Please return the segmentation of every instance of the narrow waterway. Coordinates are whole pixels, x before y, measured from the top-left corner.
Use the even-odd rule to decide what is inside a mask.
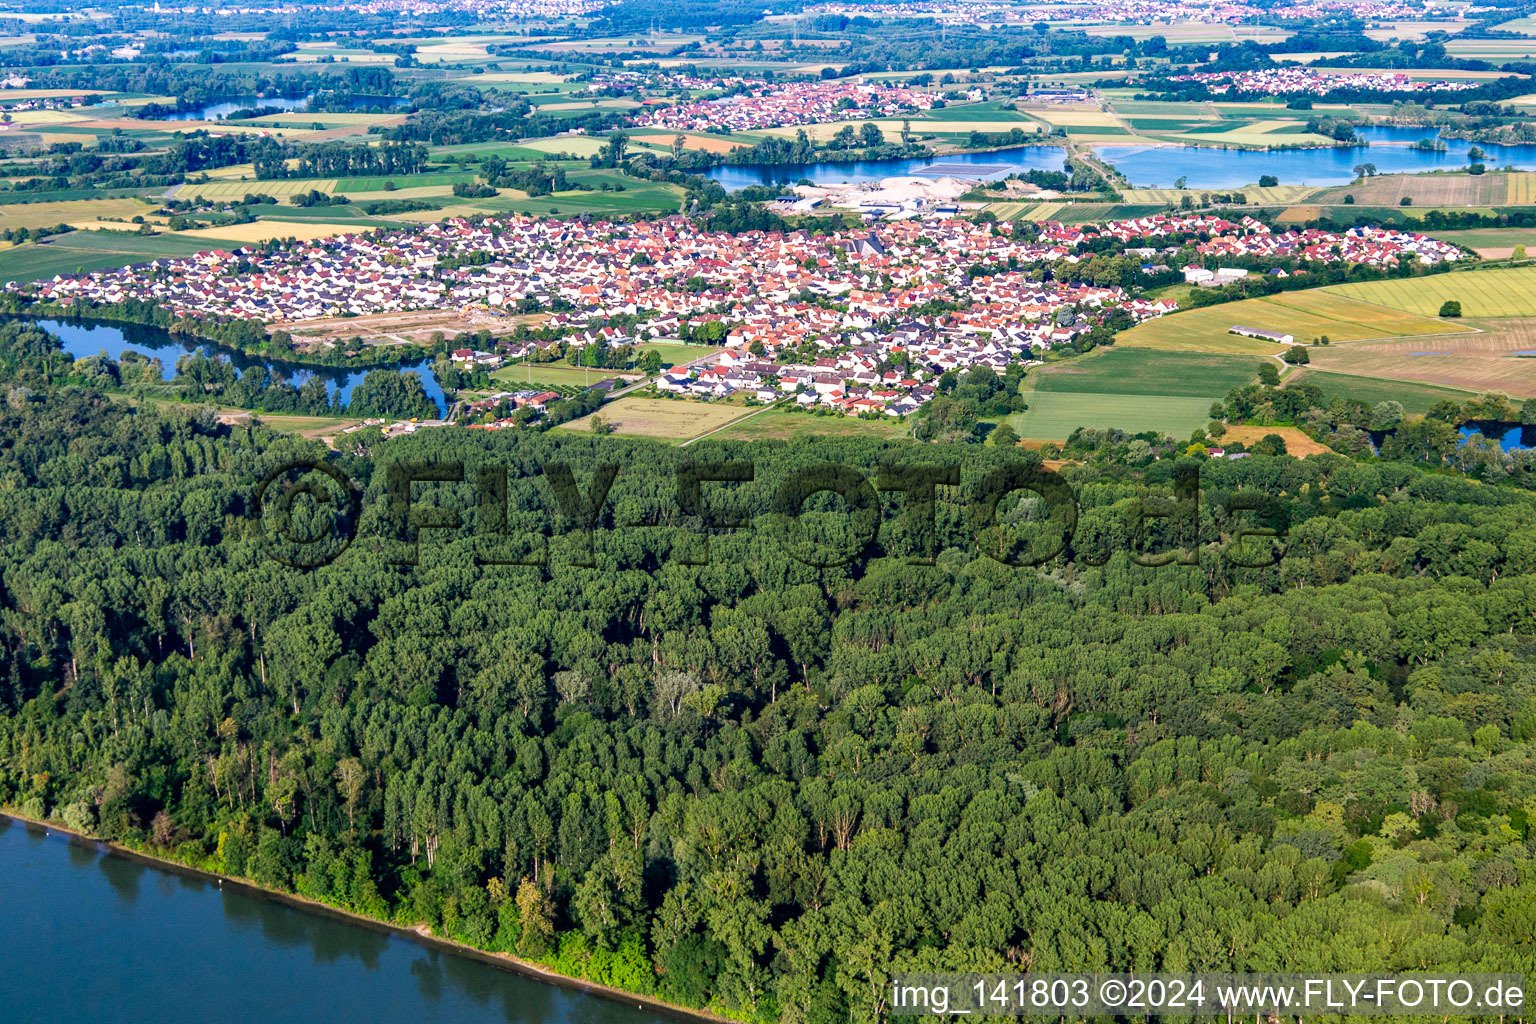
[[[171,1021],[229,1024],[420,1024],[431,1021],[455,1024],[659,1024],[667,1018],[625,1003],[538,981],[401,937],[310,912],[245,891],[101,852],[97,846],[0,817],[0,876],[6,879],[0,903],[6,925],[0,929],[0,1020],[22,1022],[53,1020],[156,1024]]]

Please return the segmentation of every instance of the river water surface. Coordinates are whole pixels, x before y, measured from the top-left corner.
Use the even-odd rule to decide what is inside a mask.
[[[219,1024],[423,1024],[430,1021],[451,1024],[658,1024],[670,1018],[623,1003],[552,985],[399,937],[305,911],[251,893],[100,852],[96,846],[0,817],[0,877],[5,878],[0,933],[0,1020],[23,1022],[52,1020],[126,1024],[215,1021]]]
[[[161,377],[168,381],[176,377],[176,360],[199,349],[211,358],[228,359],[240,372],[253,365],[263,365],[272,376],[300,387],[310,376],[318,375],[325,380],[328,396],[340,395],[342,402],[349,401],[353,389],[368,371],[343,368],[303,367],[255,358],[189,338],[179,338],[160,328],[132,325],[118,325],[86,321],[34,320],[38,325],[61,339],[65,351],[76,360],[104,353],[114,361],[121,361],[123,353],[132,352],[161,360]],[[440,413],[446,413],[446,397],[429,360],[403,364],[394,368],[419,376],[427,395],[437,404]]]

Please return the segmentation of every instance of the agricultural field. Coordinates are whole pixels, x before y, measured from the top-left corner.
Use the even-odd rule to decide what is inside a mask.
[[[81,231],[35,243],[0,251],[0,282],[41,280],[60,274],[112,269],[153,259],[159,256],[187,256],[216,247],[205,239],[193,239],[174,235],[140,236],[136,234],[100,231]]]
[[[522,141],[519,145],[523,148],[546,154],[566,153],[577,157],[586,158],[597,154],[606,143],[604,139],[584,136],[567,136]]]
[[[1512,175],[1523,180],[1512,185],[1508,179],[1513,176],[1500,173],[1488,173],[1481,175],[1445,173],[1416,175],[1398,174],[1384,174],[1345,186],[1340,186],[1318,193],[1314,200],[1324,203],[1342,203],[1345,195],[1352,195],[1356,204],[1372,206],[1397,207],[1403,198],[1410,199],[1414,207],[1485,207],[1509,204],[1511,189],[1524,189],[1526,174]]]
[[[473,201],[473,207],[492,212],[510,212],[555,215],[595,214],[622,214],[638,212],[675,212],[679,207],[683,190],[675,186],[627,179],[625,191],[576,190],[529,198],[508,195]],[[444,214],[438,213],[429,219],[439,220]]]
[[[1145,25],[1118,21],[1111,24],[1082,28],[1085,34],[1110,37],[1126,35],[1139,40],[1157,35],[1165,38],[1170,45],[1204,43],[1223,43],[1251,41],[1263,44],[1282,42],[1294,33],[1287,30],[1268,26],[1233,25],[1195,21]],[[1076,23],[1060,23],[1076,28]]]
[[[1044,393],[1076,393],[1157,397],[1204,398],[1207,403],[1223,396],[1233,387],[1253,380],[1262,359],[1251,355],[1232,355],[1128,349],[1117,345],[1109,349],[1100,349],[1085,356],[1067,359],[1030,370],[1034,391],[1031,402]]]
[[[1400,402],[1409,415],[1421,415],[1428,412],[1435,403],[1442,400],[1464,402],[1473,393],[1466,390],[1407,381],[1380,379],[1315,369],[1315,364],[1310,364],[1307,368],[1294,371],[1284,379],[1287,385],[1305,382],[1316,384],[1326,396],[1336,395],[1373,404],[1388,400]]]
[[[1238,385],[1253,380],[1260,358],[1249,355],[1229,355],[1123,349],[1118,346],[1030,371],[1027,411],[1008,418],[1022,438],[1062,441],[1079,426],[1114,427],[1134,432],[1151,430],[1185,436],[1208,420],[1210,404]]]
[[[1447,53],[1456,57],[1494,61],[1522,60],[1536,55],[1536,39],[1531,40],[1452,40],[1446,43]]]
[[[1387,337],[1420,337],[1468,331],[1466,326],[1389,308],[1319,290],[1287,293],[1182,311],[1139,324],[1118,336],[1116,347],[1125,349],[1278,355],[1284,346],[1228,333],[1231,327],[1239,325],[1290,334],[1302,344],[1325,335],[1332,341]]]
[[[0,229],[51,227],[62,223],[75,224],[94,222],[99,218],[131,220],[132,216],[148,214],[155,207],[133,198],[118,198],[0,205]],[[125,225],[124,229],[133,230]]]
[[[1112,113],[1095,108],[1087,108],[1080,106],[1040,106],[1030,108],[1028,113],[1055,126],[1084,127],[1112,127],[1120,125],[1120,120]]]
[[[1124,188],[1119,191],[1127,203],[1154,205],[1161,207],[1178,204],[1186,195],[1198,203],[1203,196],[1215,192],[1226,193],[1241,192],[1249,203],[1259,205],[1287,205],[1307,199],[1319,191],[1316,186],[1281,185],[1265,187],[1252,186],[1240,189],[1202,189]]]
[[[613,426],[618,435],[648,437],[680,442],[700,436],[748,413],[742,406],[723,403],[629,396],[603,406],[596,414]],[[590,431],[592,416],[587,416],[566,424],[562,429]]]
[[[1212,443],[1219,446],[1238,442],[1248,447],[1270,434],[1280,436],[1285,443],[1287,454],[1299,457],[1329,453],[1331,449],[1315,440],[1298,428],[1292,427],[1236,425],[1227,427],[1226,432]]]
[[[1444,302],[1452,300],[1461,302],[1463,317],[1536,317],[1536,267],[1523,266],[1442,274],[1410,279],[1398,279],[1339,285],[1328,288],[1328,292],[1398,310],[1430,316],[1436,314]]]
[[[273,196],[280,200],[295,195],[316,191],[335,193],[338,188],[338,179],[323,179],[243,180],[237,181],[219,180],[178,186],[174,191],[174,198],[189,199],[199,196],[209,199],[238,200],[247,194]]]
[[[920,119],[914,119],[914,124],[933,122],[961,122],[957,127],[969,130],[970,125],[965,122],[983,122],[1016,121],[1022,126],[1030,122],[1030,118],[1017,110],[997,100],[976,103],[956,104],[924,112]],[[1036,110],[1035,116],[1044,116]]]
[[[1187,142],[1202,145],[1231,145],[1253,147],[1265,147],[1288,144],[1305,145],[1327,145],[1331,140],[1306,131],[1304,122],[1293,119],[1272,119],[1272,120],[1216,122],[1192,128],[1170,137]]]
[[[217,248],[226,243],[250,244],[291,237],[301,240],[309,240],[347,234],[354,234],[367,230],[367,225],[358,223],[275,220],[262,219],[255,222],[193,229],[175,233],[179,237],[200,240],[204,248]]]
[[[1036,393],[1030,397],[1028,410],[1009,417],[1010,423],[1022,438],[1042,440],[1066,440],[1078,427],[1117,428],[1132,433],[1153,431],[1185,437],[1208,421],[1210,404],[1221,395],[1204,398],[1088,393]]]
[[[838,415],[817,415],[797,410],[771,409],[744,419],[712,436],[711,440],[785,440],[851,437],[875,437],[898,438],[908,436],[909,424],[890,417],[872,421]]]
[[[659,342],[649,342],[637,346],[638,351],[643,352],[655,351],[661,356],[664,365],[679,365],[721,351],[719,347],[707,345],[696,345]]]
[[[1313,349],[1311,365],[1321,370],[1387,380],[1406,380],[1474,391],[1496,391],[1519,397],[1536,397],[1536,358],[1523,358],[1516,353],[1536,351],[1536,319],[1494,319],[1480,321],[1481,333],[1423,341],[1398,340],[1367,342]]]
[[[1472,250],[1485,259],[1504,259],[1511,255],[1515,246],[1524,245],[1536,251],[1536,228],[1506,228],[1439,231],[1427,231],[1433,236]]]
[[[519,363],[499,368],[490,375],[492,380],[505,387],[563,386],[588,387],[617,376],[619,371],[608,369],[584,369],[556,364],[531,364]]]

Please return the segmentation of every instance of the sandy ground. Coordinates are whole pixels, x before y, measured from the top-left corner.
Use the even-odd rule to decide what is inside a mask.
[[[868,184],[843,184],[820,186],[795,186],[796,195],[806,198],[824,198],[833,206],[855,207],[864,202],[882,202],[899,203],[912,199],[925,199],[931,202],[956,200],[970,190],[972,184],[955,178],[892,177]]]
[[[547,318],[547,314],[512,316],[497,316],[483,310],[469,309],[444,309],[374,314],[348,318],[326,318],[292,321],[278,325],[292,335],[297,343],[318,343],[360,336],[375,344],[419,344],[429,341],[433,333],[440,332],[450,338],[484,329],[504,333],[519,323],[538,323]]]
[[[1281,437],[1285,442],[1288,454],[1301,457],[1310,455],[1327,453],[1331,451],[1328,447],[1316,441],[1297,428],[1291,427],[1273,427],[1242,425],[1228,426],[1226,433],[1220,438],[1213,440],[1212,444],[1219,447],[1234,442],[1239,442],[1251,448],[1253,444],[1269,434],[1275,434]]]

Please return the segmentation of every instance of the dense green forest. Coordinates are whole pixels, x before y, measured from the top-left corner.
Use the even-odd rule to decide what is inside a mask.
[[[40,331],[0,337],[0,803],[164,856],[545,963],[561,971],[743,1018],[826,1024],[880,1017],[893,969],[1536,971],[1536,495],[1410,461],[1252,456],[1238,461],[1101,456],[1061,471],[1081,506],[1070,544],[1036,568],[1003,564],[1054,545],[1030,502],[984,499],[991,473],[1038,456],[991,446],[828,438],[688,447],[553,432],[435,430],[339,453],[259,427],[221,427],[207,408],[134,406],[74,382],[70,360]],[[355,540],[337,560],[308,572],[276,561],[267,474],[304,459],[323,460],[358,488]],[[856,512],[820,493],[796,521],[787,476],[839,463]],[[292,509],[305,536],[354,507],[313,473]],[[1256,522],[1288,527],[1276,564],[1246,569],[1225,545]],[[937,500],[873,489],[881,468],[940,466]],[[1198,538],[1182,517],[1142,518],[1199,464]],[[695,503],[679,467],[731,461],[755,465],[751,481],[702,484]],[[1181,545],[1197,565],[1138,566],[1139,553]],[[703,516],[752,522],[705,538]]]

